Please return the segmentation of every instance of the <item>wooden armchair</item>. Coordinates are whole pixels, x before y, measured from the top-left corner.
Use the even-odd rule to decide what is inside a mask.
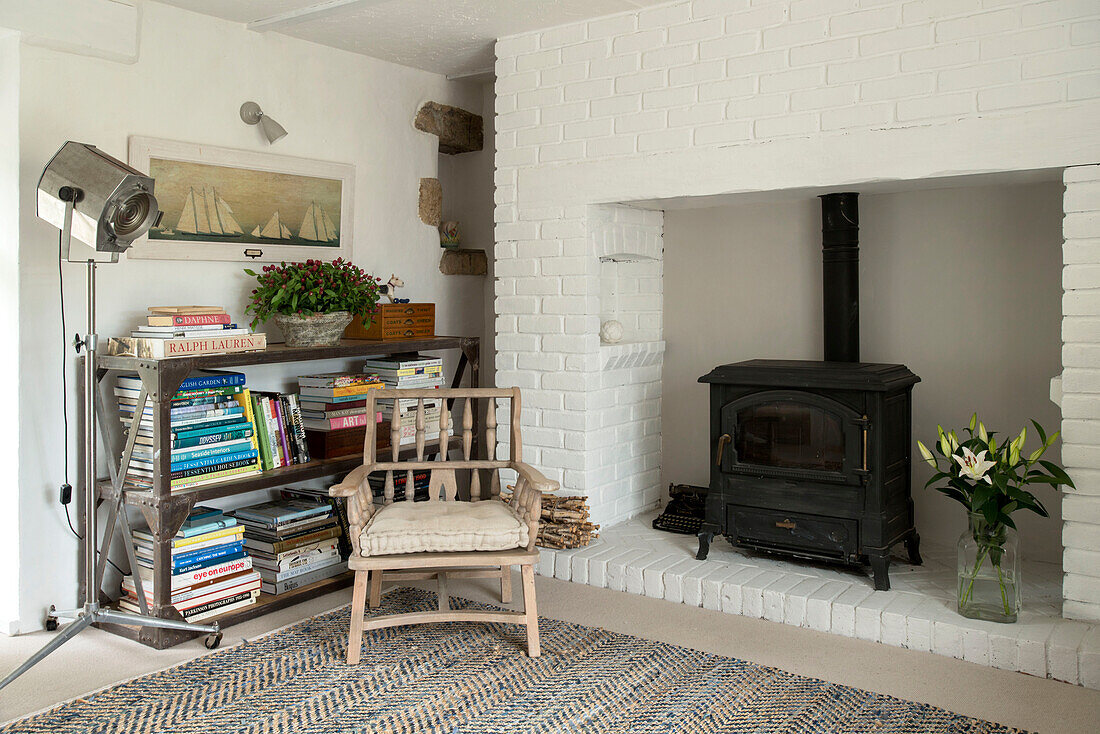
[[[450,621],[508,622],[526,625],[528,656],[537,657],[540,651],[533,568],[539,557],[535,547],[543,492],[556,490],[559,486],[523,462],[519,424],[521,401],[519,389],[472,388],[468,389],[417,389],[372,391],[367,397],[367,415],[375,415],[377,401],[416,400],[415,460],[400,461],[400,426],[391,424],[390,461],[377,461],[375,423],[367,423],[363,464],[330,490],[330,496],[346,497],[352,547],[349,568],[355,572],[347,661],[350,665],[359,663],[363,631],[400,625]],[[511,602],[511,566],[522,567],[524,612],[453,610],[448,607],[447,578],[500,578],[502,603]],[[371,608],[379,606],[382,580],[438,580],[438,611],[394,614],[364,619],[369,579]],[[510,399],[510,459],[496,460],[496,399]],[[462,460],[450,460],[450,409],[455,402],[462,402]],[[488,459],[473,459],[475,412],[478,398],[485,399],[485,443]],[[438,448],[426,440],[425,399],[441,399]],[[511,504],[500,500],[500,468],[514,469],[518,476]],[[430,472],[428,502],[413,502],[416,473]],[[368,478],[373,472],[384,472],[382,504],[376,504]],[[469,472],[469,501],[458,500],[457,473]],[[403,502],[395,502],[395,487],[404,473]],[[487,490],[482,489],[483,473],[488,475]],[[426,460],[426,453],[438,453],[436,460]]]

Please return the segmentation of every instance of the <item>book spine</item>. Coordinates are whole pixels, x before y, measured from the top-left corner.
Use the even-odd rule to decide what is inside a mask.
[[[248,465],[233,469],[222,470],[189,478],[171,480],[171,490],[177,490],[186,489],[222,481],[232,478],[259,473],[253,462]]]
[[[221,433],[228,430],[233,430],[239,427],[250,427],[241,416],[236,416],[231,419],[220,420],[212,422],[211,424],[205,424],[200,427],[192,427],[171,431],[170,436],[173,440],[178,439],[184,439],[201,436]]]
[[[333,543],[330,548],[316,549],[298,554],[292,554],[287,557],[277,560],[254,559],[254,567],[261,571],[274,572],[280,573],[300,568],[307,565],[315,567],[339,557],[338,543]]]
[[[194,553],[204,549],[219,548],[236,543],[243,543],[243,535],[238,529],[237,533],[227,535],[186,545],[172,546],[171,555],[175,558],[185,557],[188,553]],[[135,547],[139,554],[152,558],[154,546],[152,541],[146,538],[135,539]]]
[[[254,547],[259,550],[273,554],[283,553],[321,540],[339,537],[340,528],[329,528],[325,530],[307,534],[300,537],[277,541],[273,543],[252,540],[246,537],[245,544],[246,549]]]
[[[204,375],[186,378],[180,385],[180,390],[188,390],[232,386],[243,386],[245,383],[245,375],[241,373],[228,372],[214,375]]]
[[[188,609],[183,615],[185,619],[191,620],[197,616],[223,608],[253,598],[254,591],[246,591],[226,598],[221,600],[213,601]]]
[[[262,403],[265,427],[272,457],[272,462],[273,468],[284,466],[282,454],[275,427],[274,413],[271,398],[265,394],[262,399]]]
[[[195,447],[215,443],[251,437],[253,433],[251,426],[243,428],[235,429],[212,434],[190,436],[186,438],[172,439],[171,444],[172,449]]]
[[[297,447],[292,436],[292,429],[288,403],[284,394],[277,395],[277,410],[279,417],[280,438],[287,456],[289,464],[296,464],[300,463],[297,454]]]
[[[437,357],[435,358],[419,358],[408,360],[387,360],[369,359],[364,362],[365,371],[374,371],[397,370],[436,367],[442,367],[442,358]]]
[[[247,439],[240,439],[235,441],[225,442],[198,449],[183,449],[172,451],[171,459],[173,463],[180,461],[187,461],[206,457],[223,455],[243,452],[251,449],[251,442]],[[152,453],[143,455],[151,460]],[[141,452],[134,451],[136,456]]]
[[[227,557],[243,551],[243,540],[238,539],[231,542],[225,542],[194,550],[185,550],[172,556],[172,565],[180,567],[213,560],[225,556]]]
[[[216,473],[243,468],[255,468],[256,462],[254,455],[249,457],[206,467],[175,471],[171,472],[170,476],[172,480],[186,479],[194,477],[202,477]]]
[[[191,622],[203,622],[211,618],[250,606],[255,603],[259,595],[260,591],[253,591],[249,597],[236,603],[216,608],[206,612],[185,617],[185,620]]]
[[[234,462],[246,459],[254,460],[255,456],[255,452],[249,448],[249,450],[201,458],[189,461],[171,462],[171,468],[172,472],[194,469],[206,469],[221,464]]]
[[[234,518],[227,517],[217,519],[205,520],[200,524],[192,526],[185,525],[177,533],[173,545],[178,547],[187,545],[195,541],[199,536],[209,536],[209,539],[232,535],[242,530]]]
[[[298,453],[301,463],[307,463],[311,460],[306,439],[303,420],[302,418],[298,395],[292,394],[288,396],[291,412],[293,435],[298,448]]]
[[[261,569],[260,571],[261,575],[265,580],[277,582],[301,576],[321,568],[325,568],[334,565],[341,564],[342,560],[336,555],[318,564],[312,564],[285,571],[275,573]]]
[[[171,317],[173,326],[191,326],[214,325],[229,324],[231,318],[229,314],[191,314],[189,315],[179,315]]]
[[[262,396],[255,393],[251,395],[253,422],[255,430],[254,438],[257,442],[260,454],[261,470],[266,471],[273,468],[272,458],[269,445],[267,440],[265,419],[263,413],[262,400]]]
[[[174,563],[172,571],[173,575],[194,571],[213,564],[206,561],[196,561],[186,564],[182,564],[177,567]],[[247,555],[242,549],[232,554],[216,556],[217,561],[220,563],[237,560],[247,557]]]
[[[310,420],[309,425],[312,428],[317,428],[323,430],[335,430],[365,426],[368,422],[368,416],[364,413],[359,414],[320,420]]]
[[[350,557],[352,551],[351,534],[349,521],[347,513],[346,501],[346,497],[330,497],[329,501],[334,511],[336,517],[340,526],[339,547],[341,557],[346,560]]]
[[[172,588],[176,589],[193,586],[252,569],[252,559],[245,554],[243,558],[227,559],[216,565],[208,566],[188,572],[178,572],[172,574]],[[151,568],[139,567],[139,572],[147,589],[152,591],[153,573]]]
[[[295,590],[340,574],[345,570],[343,564],[334,564],[334,565],[316,570],[308,574],[278,582],[263,581],[261,587],[265,593],[280,594]]]
[[[170,603],[175,604],[194,598],[207,595],[216,591],[223,591],[259,578],[255,571],[240,571],[218,579],[172,590]],[[137,598],[136,585],[131,574],[122,578],[121,586],[136,602]],[[149,604],[153,603],[154,595],[147,584],[143,584],[143,589]]]

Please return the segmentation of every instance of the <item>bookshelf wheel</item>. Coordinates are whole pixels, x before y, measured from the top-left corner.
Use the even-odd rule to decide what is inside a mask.
[[[223,638],[223,633],[219,631],[219,632],[209,635],[204,640],[204,644],[207,649],[213,650],[219,647]]]

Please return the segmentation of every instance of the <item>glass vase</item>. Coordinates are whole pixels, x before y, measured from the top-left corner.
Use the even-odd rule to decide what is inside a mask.
[[[958,564],[957,609],[962,616],[1002,623],[1016,622],[1020,606],[1020,578],[1018,544],[1015,530],[1003,524],[989,524],[982,513],[970,513],[968,529],[960,537],[957,544]]]

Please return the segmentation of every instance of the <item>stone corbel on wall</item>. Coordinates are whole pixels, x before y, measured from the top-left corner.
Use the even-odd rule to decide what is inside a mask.
[[[483,121],[482,117],[462,109],[429,101],[420,106],[414,121],[414,128],[437,136],[439,140],[439,153],[452,155],[483,150]]]

